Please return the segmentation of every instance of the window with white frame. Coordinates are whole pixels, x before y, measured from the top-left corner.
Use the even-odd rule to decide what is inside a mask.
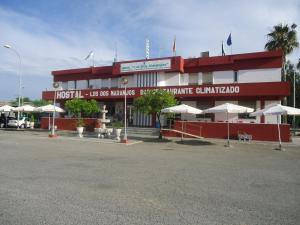
[[[118,86],[118,78],[111,78],[111,88],[117,88]]]
[[[90,80],[89,84],[89,88],[96,89],[101,88],[101,79],[93,79],[91,80]]]
[[[211,72],[207,72],[203,73],[202,79],[202,83],[205,84],[213,84],[213,73]]]
[[[61,82],[61,86],[63,90],[67,90],[68,88],[68,82],[64,81],[66,82]]]
[[[87,89],[88,87],[88,81],[86,80],[77,80],[76,89]]]
[[[189,85],[197,85],[198,83],[198,73],[190,73],[188,79],[189,77]]]
[[[76,81],[68,81],[68,85],[67,85],[69,90],[74,89],[76,89]]]
[[[102,86],[101,84],[102,88],[109,88],[110,86],[110,82],[109,81],[111,80],[107,79],[103,79],[101,80]]]

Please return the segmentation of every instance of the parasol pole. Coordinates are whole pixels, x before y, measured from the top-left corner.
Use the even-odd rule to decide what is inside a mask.
[[[230,147],[229,136],[229,124],[228,115],[228,111],[227,114],[227,134],[228,132],[227,137],[227,146],[225,147]]]
[[[279,114],[277,115],[277,119],[278,133],[279,142],[279,146],[278,150],[282,150],[281,136],[280,131],[279,118]]]

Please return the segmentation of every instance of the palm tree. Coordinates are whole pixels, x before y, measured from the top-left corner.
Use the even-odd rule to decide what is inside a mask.
[[[300,69],[300,58],[299,58],[297,66],[296,66],[299,71]]]
[[[268,42],[265,45],[265,49],[269,51],[273,50],[282,49],[283,53],[283,60],[282,73],[283,81],[286,81],[286,77],[285,70],[284,71],[286,60],[286,56],[292,52],[293,50],[299,46],[299,42],[297,40],[297,33],[295,29],[297,26],[296,24],[292,24],[290,28],[286,23],[285,25],[281,24],[278,24],[273,27],[274,30],[267,34],[268,38]]]
[[[299,42],[297,40],[297,33],[295,29],[297,26],[295,23],[290,26],[286,24],[279,24],[274,26],[272,31],[271,32],[267,34],[268,40],[268,41],[265,45],[265,49],[269,51],[274,50],[280,49],[283,51],[282,62],[282,75],[283,81],[286,81],[286,71],[285,73],[286,56],[289,54],[296,48],[299,46]],[[287,97],[284,97],[283,101],[283,105],[287,105]],[[287,122],[287,118],[285,115],[283,118],[283,122],[285,123]]]

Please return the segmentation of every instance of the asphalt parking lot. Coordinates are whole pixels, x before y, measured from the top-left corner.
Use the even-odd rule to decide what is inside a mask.
[[[135,144],[129,145],[82,140],[78,138],[60,137],[56,139],[49,139],[45,133],[41,134],[8,131],[0,131],[0,225],[7,225],[61,225],[126,224],[130,225],[157,224],[181,225],[185,224],[230,225],[278,224],[293,225],[300,223],[300,146],[289,144],[284,152],[272,150],[273,145],[266,143],[233,143],[233,148],[225,149],[222,141],[207,141],[187,140],[182,143],[174,140],[161,142],[151,139]]]

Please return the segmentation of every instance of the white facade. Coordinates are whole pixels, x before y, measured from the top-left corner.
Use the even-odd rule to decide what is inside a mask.
[[[238,71],[238,83],[249,83],[268,82],[280,82],[281,80],[281,69],[279,68],[273,68],[271,69],[260,69],[242,70]]]
[[[217,71],[210,73],[186,73],[180,74],[179,72],[175,73],[156,72],[142,73],[138,73],[131,76],[126,76],[128,82],[127,87],[153,87],[157,86],[161,87],[168,86],[199,85],[208,84],[218,84],[241,83],[250,83],[273,82],[281,82],[281,68],[273,68],[271,69],[258,69],[246,70],[232,71],[234,70],[226,71]],[[84,89],[91,88],[95,89],[104,88],[119,88],[123,87],[121,81],[123,77],[117,78],[110,78],[86,80],[79,80],[75,81],[61,82],[62,89]],[[238,74],[235,81],[235,71]],[[89,87],[86,85],[89,84]]]

